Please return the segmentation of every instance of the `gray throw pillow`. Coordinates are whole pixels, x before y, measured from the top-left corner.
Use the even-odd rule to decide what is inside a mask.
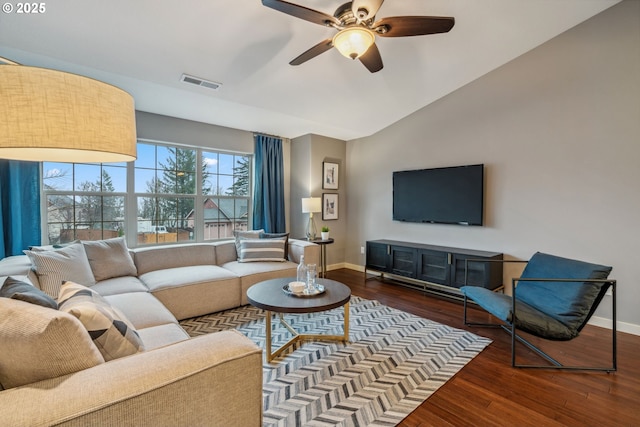
[[[16,279],[12,277],[8,277],[0,289],[0,297],[4,297],[23,301],[49,308],[57,309],[58,305],[55,300],[45,293],[28,283]]]
[[[126,244],[124,237],[93,241],[82,241],[93,274],[97,282],[111,278],[127,276],[137,276],[137,270]]]

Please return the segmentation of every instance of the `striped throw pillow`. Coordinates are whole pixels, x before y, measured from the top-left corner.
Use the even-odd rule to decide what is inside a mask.
[[[281,262],[285,261],[284,256],[286,238],[260,239],[254,239],[240,238],[240,251],[238,261],[241,262],[258,262],[262,261],[277,262]]]
[[[259,238],[261,233],[264,233],[264,228],[259,230],[252,230],[244,231],[234,230],[233,232],[235,240],[236,252],[239,259],[240,256],[240,246],[241,240],[246,238],[255,239]]]
[[[41,251],[31,251],[25,250],[24,252],[30,259],[34,267],[41,289],[46,293],[53,298],[57,298],[59,294],[61,285],[65,281],[72,281],[86,285],[91,286],[95,284],[95,280],[84,248],[81,243],[75,243],[60,249]]]

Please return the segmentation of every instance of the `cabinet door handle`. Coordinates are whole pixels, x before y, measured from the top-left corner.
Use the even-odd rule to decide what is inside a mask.
[[[390,247],[391,246],[387,245],[387,255],[390,255]]]
[[[451,253],[448,253],[447,257],[447,261],[450,266],[452,263],[452,257]]]

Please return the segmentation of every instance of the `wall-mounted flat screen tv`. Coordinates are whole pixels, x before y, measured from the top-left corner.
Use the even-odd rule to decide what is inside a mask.
[[[424,223],[437,223],[471,225],[483,225],[484,199],[484,164],[402,171],[393,172],[393,220],[400,221]]]

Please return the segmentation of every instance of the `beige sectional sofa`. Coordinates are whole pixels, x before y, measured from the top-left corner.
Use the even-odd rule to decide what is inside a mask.
[[[227,331],[190,338],[178,321],[247,304],[246,291],[253,284],[270,278],[294,276],[301,254],[310,263],[319,263],[320,248],[311,242],[288,239],[288,260],[280,262],[266,261],[240,262],[234,240],[129,249],[126,260],[122,253],[123,239],[112,239],[107,241],[78,243],[86,252],[93,279],[77,280],[76,262],[61,277],[84,285],[124,316],[139,338],[144,351],[111,360],[96,350],[95,339],[75,315],[12,298],[0,298],[0,382],[6,390],[0,391],[0,424],[15,426],[85,426],[90,425],[149,426],[260,426],[262,410],[262,350],[237,331]],[[6,258],[0,261],[0,285],[8,277],[29,283],[56,298],[58,273],[47,274],[48,264],[36,262],[42,255],[30,253],[36,260],[25,255]],[[71,249],[63,248],[54,253],[65,262],[64,253],[73,253]],[[121,252],[110,251],[114,246]]]

